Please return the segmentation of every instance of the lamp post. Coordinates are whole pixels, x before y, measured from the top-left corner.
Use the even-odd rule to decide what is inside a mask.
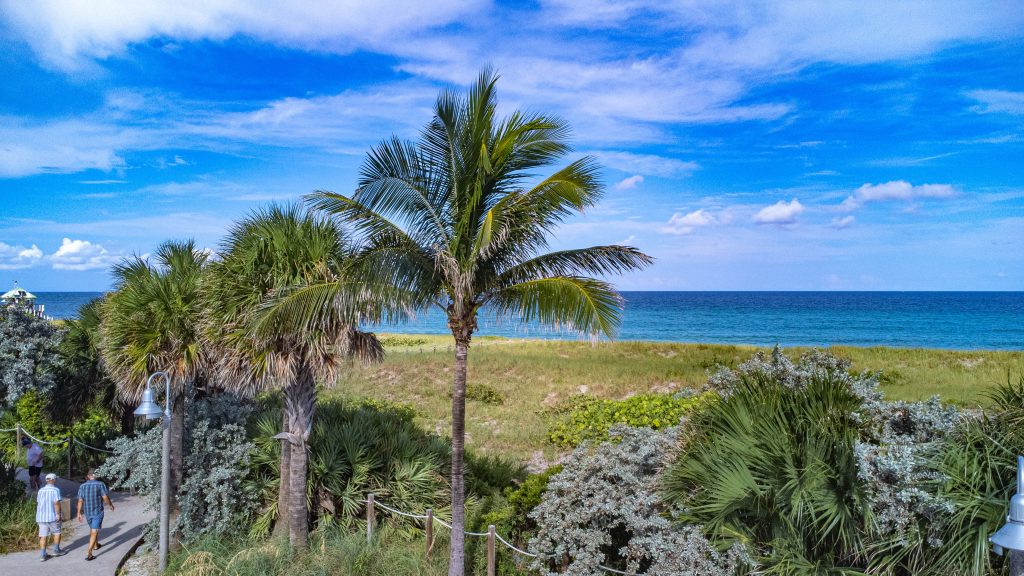
[[[1017,465],[1017,492],[1010,499],[1009,511],[1006,524],[990,537],[995,553],[1001,555],[1005,549],[1008,553],[1009,571],[1010,576],[1024,576],[1024,456],[1018,456]]]
[[[165,371],[158,371],[148,377],[139,407],[134,411],[134,415],[144,417],[148,420],[156,419],[162,417],[162,451],[161,474],[160,511],[159,526],[159,570],[162,574],[167,565],[169,538],[170,490],[170,420],[171,378]],[[165,406],[162,410],[154,400],[154,392],[151,386],[152,379],[158,376],[162,377],[166,385],[165,398]]]

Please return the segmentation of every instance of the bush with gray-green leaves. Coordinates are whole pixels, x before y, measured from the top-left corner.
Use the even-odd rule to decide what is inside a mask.
[[[735,574],[749,563],[748,557],[741,546],[733,546],[723,553],[715,549],[697,527],[676,525],[672,519],[672,508],[659,497],[658,474],[666,454],[676,442],[675,428],[658,431],[647,428],[631,428],[616,426],[610,431],[613,441],[594,445],[587,443],[576,449],[565,462],[562,471],[551,478],[540,504],[530,515],[539,528],[529,544],[531,552],[538,555],[532,567],[551,575],[587,576],[600,573],[599,565],[628,572],[678,576],[692,575],[725,576]]]
[[[181,513],[174,528],[187,542],[209,533],[244,532],[246,521],[256,513],[258,505],[255,494],[243,489],[242,483],[249,471],[250,459],[255,447],[248,439],[245,425],[252,412],[251,404],[231,394],[224,393],[187,402],[184,474],[178,497]],[[136,490],[147,497],[155,509],[159,499],[161,444],[162,428],[156,425],[133,437],[123,437],[110,442],[113,453],[99,470],[100,476],[110,480],[113,487]],[[147,530],[153,531],[155,520]]]

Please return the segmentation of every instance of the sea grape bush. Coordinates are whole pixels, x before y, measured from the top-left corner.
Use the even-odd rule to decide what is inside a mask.
[[[45,397],[54,386],[61,362],[58,351],[64,331],[48,320],[0,307],[0,413],[9,408],[26,392],[35,391]]]
[[[256,513],[258,506],[257,495],[244,489],[242,483],[249,469],[250,459],[256,445],[248,440],[245,424],[252,412],[252,406],[231,394],[226,393],[196,401],[188,408],[191,419],[186,431],[184,469],[186,473],[179,494],[180,515],[177,528],[187,542],[208,533],[240,533],[244,521]]]
[[[219,533],[234,526],[255,512],[256,496],[243,489],[241,483],[249,470],[249,458],[255,446],[247,439],[245,424],[252,410],[248,404],[230,393],[187,402],[184,476],[177,499],[182,512],[174,529],[187,541],[208,533]],[[114,452],[98,470],[100,476],[110,481],[112,487],[134,490],[147,497],[152,508],[157,508],[159,499],[161,446],[162,428],[158,424],[133,437],[122,437],[111,441],[108,446]],[[147,533],[153,533],[155,521],[147,527]]]
[[[581,576],[600,573],[599,564],[634,573],[653,573],[671,575],[698,574],[710,576],[729,575],[746,562],[746,554],[737,546],[721,554],[694,528],[678,529],[667,515],[669,510],[658,494],[658,473],[665,455],[676,442],[676,431],[672,427],[662,431],[615,426],[609,433],[615,441],[598,444],[585,443],[574,451],[565,462],[562,471],[551,477],[540,503],[529,516],[537,523],[537,533],[529,542],[530,551],[538,555],[531,567],[551,575],[562,574]]]
[[[609,429],[615,425],[650,428],[656,430],[677,426],[682,418],[710,399],[708,394],[695,396],[650,393],[633,396],[624,400],[609,400],[586,396],[577,396],[571,399],[564,408],[557,411],[560,416],[549,428],[548,438],[553,444],[564,447],[575,447],[588,440],[601,441],[608,439]]]

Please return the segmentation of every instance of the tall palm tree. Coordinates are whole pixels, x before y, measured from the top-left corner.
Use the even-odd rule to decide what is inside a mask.
[[[537,182],[533,171],[556,164],[569,152],[567,124],[545,115],[516,112],[504,119],[496,118],[495,74],[485,70],[466,96],[446,89],[437,99],[434,116],[416,144],[393,138],[374,147],[363,164],[358,188],[352,196],[320,191],[311,196],[311,205],[350,224],[364,235],[367,243],[361,255],[363,278],[408,289],[416,306],[436,305],[444,311],[455,342],[455,366],[452,396],[452,442],[451,487],[453,518],[449,575],[461,575],[464,570],[464,514],[465,492],[463,467],[467,358],[479,311],[486,306],[490,312],[597,335],[612,335],[620,320],[622,300],[610,283],[593,277],[639,269],[653,260],[635,248],[613,245],[547,252],[548,240],[565,218],[595,204],[603,194],[596,162],[590,157],[579,158]]]
[[[172,416],[169,428],[171,465],[171,522],[173,526],[179,510],[174,496],[181,485],[183,456],[184,420],[184,398],[186,389],[203,374],[205,359],[199,337],[201,306],[200,282],[208,254],[196,248],[192,240],[183,242],[167,242],[161,245],[150,259],[133,257],[114,267],[115,291],[108,295],[102,306],[101,346],[104,363],[116,381],[123,400],[132,405],[137,404],[145,387],[148,375],[156,371],[166,371],[171,378]]]
[[[260,390],[277,389],[284,393],[284,414],[278,509],[278,526],[287,526],[292,546],[301,548],[308,547],[307,448],[317,397],[316,383],[332,384],[340,367],[350,358],[357,357],[365,361],[380,360],[384,351],[374,336],[356,330],[360,311],[333,305],[314,323],[299,325],[272,317],[277,302],[306,286],[342,282],[351,250],[340,229],[328,219],[307,213],[298,206],[273,206],[256,212],[234,226],[221,247],[220,259],[211,264],[204,290],[207,298],[205,336],[218,353],[220,375],[238,392],[251,394]]]

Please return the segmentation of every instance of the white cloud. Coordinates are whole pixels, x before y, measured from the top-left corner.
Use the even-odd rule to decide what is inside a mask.
[[[933,184],[913,185],[908,182],[900,180],[901,181],[891,181],[879,184],[864,184],[857,189],[841,203],[840,208],[848,211],[857,209],[869,202],[890,201],[908,201],[923,198],[947,198],[956,195],[956,190],[953,186],[946,184]]]
[[[806,209],[795,197],[788,203],[781,200],[775,204],[763,208],[754,215],[753,220],[758,223],[763,224],[775,224],[779,225],[792,224],[796,222],[800,214]]]
[[[844,217],[839,217],[833,218],[830,224],[831,227],[837,229],[845,229],[851,227],[855,221],[855,217],[852,215],[848,215]]]
[[[61,246],[52,254],[48,258],[54,269],[80,271],[106,268],[121,258],[119,255],[111,254],[101,245],[84,240],[74,240],[64,237]]]
[[[43,255],[42,251],[34,244],[29,249],[23,246],[9,245],[0,241],[0,270],[12,270],[23,269],[31,267],[40,261]]]
[[[980,104],[973,109],[981,113],[1004,113],[1014,115],[1024,115],[1024,92],[1017,92],[1002,90],[975,90],[966,92],[967,96],[972,99],[977,100]]]
[[[680,235],[685,235],[693,233],[696,228],[701,228],[715,224],[717,220],[714,216],[703,209],[700,209],[686,214],[679,213],[675,213],[664,226],[660,228],[660,231],[667,234]]]
[[[449,23],[463,15],[477,14],[486,8],[481,0],[440,0],[428,3],[405,0],[382,0],[375,2],[352,0],[326,0],[311,3],[282,0],[265,0],[256,7],[245,0],[180,0],[170,3],[159,0],[135,0],[129,7],[116,0],[43,0],[32,2],[4,0],[0,12],[12,29],[26,38],[41,60],[49,67],[73,71],[87,65],[89,59],[103,59],[124,54],[130,45],[154,38],[189,41],[224,40],[233,36],[246,36],[273,44],[301,49],[347,52],[361,48],[383,47],[414,32]]]
[[[644,177],[641,175],[634,175],[624,179],[616,184],[615,187],[618,190],[628,190],[633,189],[644,182]]]
[[[614,243],[614,245],[624,246],[625,245],[630,245],[637,239],[636,235],[631,234],[626,238],[620,241]]]
[[[628,173],[633,172],[639,172],[664,177],[674,177],[687,176],[700,168],[696,162],[681,160],[663,156],[616,151],[590,151],[585,153],[593,156],[606,167]],[[641,176],[637,184],[644,180]]]

